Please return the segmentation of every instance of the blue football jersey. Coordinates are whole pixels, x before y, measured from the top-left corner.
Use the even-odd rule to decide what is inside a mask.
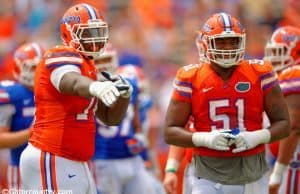
[[[10,114],[11,112],[10,125],[9,127],[12,132],[20,131],[26,129],[30,127],[33,121],[35,111],[33,91],[18,83],[13,81],[6,80],[0,82],[0,108],[10,107],[11,109]],[[20,156],[25,147],[26,147],[27,143],[20,146],[21,147],[14,148],[10,150],[10,154],[11,158],[10,163],[12,165],[18,166],[19,164]]]
[[[134,155],[129,152],[126,142],[127,140],[132,138],[134,134],[134,128],[133,124],[134,116],[134,108],[137,102],[138,93],[137,80],[135,77],[129,76],[131,77],[124,77],[129,81],[133,88],[133,90],[128,107],[127,112],[119,126],[105,126],[101,121],[97,119],[96,130],[97,130],[95,142],[95,154],[93,159],[115,159],[132,157]]]

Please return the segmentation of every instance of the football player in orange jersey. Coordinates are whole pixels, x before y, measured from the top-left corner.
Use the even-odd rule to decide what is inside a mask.
[[[270,194],[300,194],[300,144],[299,140],[300,130],[300,105],[299,101],[300,93],[300,29],[292,26],[284,26],[286,27],[281,27],[274,31],[270,40],[266,45],[265,54],[265,60],[271,61],[275,71],[277,70],[279,82],[287,104],[291,119],[292,130],[289,136],[280,141],[278,156],[269,181],[269,190]]]
[[[169,144],[184,147],[193,147],[193,163],[197,179],[192,188],[192,194],[208,193],[213,194],[219,193],[230,194],[267,193],[267,187],[264,183],[264,176],[268,168],[265,156],[265,144],[288,136],[290,128],[289,114],[275,74],[270,63],[259,60],[244,60],[245,46],[245,30],[237,19],[226,13],[217,13],[208,19],[199,32],[199,40],[204,49],[204,55],[210,62],[184,66],[178,70],[174,83],[174,91],[167,111],[164,132],[165,141]],[[196,132],[189,132],[183,128],[192,114]],[[272,124],[268,129],[262,127],[262,114],[265,110]]]
[[[107,24],[97,10],[93,7],[87,4],[77,4],[68,9],[62,18],[60,25],[61,37],[65,45],[59,45],[46,51],[39,66],[36,71],[35,84],[35,90],[36,110],[35,119],[28,145],[21,155],[21,176],[23,189],[34,190],[53,193],[57,193],[61,190],[68,190],[75,194],[90,193],[88,194],[96,193],[96,189],[86,162],[94,155],[95,127],[95,115],[103,122],[108,125],[117,125],[122,119],[127,109],[132,90],[132,86],[118,75],[118,80],[110,80],[96,81],[96,70],[93,59],[105,49],[109,34]]]

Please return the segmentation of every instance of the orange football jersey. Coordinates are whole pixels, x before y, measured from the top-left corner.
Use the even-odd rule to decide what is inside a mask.
[[[292,94],[300,94],[300,65],[297,65],[290,67],[281,72],[278,78],[280,85],[282,91],[285,96]]]
[[[34,146],[39,148],[44,151],[73,160],[86,161],[90,159],[94,152],[95,126],[94,113],[97,102],[97,98],[92,98],[90,99],[82,97],[64,94],[58,91],[53,85],[50,80],[51,73],[58,67],[61,67],[67,65],[76,65],[80,70],[82,75],[90,78],[96,81],[96,70],[93,63],[85,58],[75,50],[69,47],[63,46],[57,46],[46,52],[42,61],[37,68],[35,78],[35,85],[36,117],[35,123],[32,130],[32,134],[29,141]]]
[[[257,130],[262,128],[262,114],[264,110],[263,103],[264,95],[278,83],[276,76],[270,63],[259,60],[251,60],[249,61],[243,60],[236,68],[229,80],[225,82],[212,70],[209,64],[198,64],[185,66],[178,70],[174,84],[174,89],[172,97],[173,100],[182,101],[191,103],[192,109],[192,115],[194,118],[194,126],[195,130],[205,132],[213,130],[228,129],[235,129],[252,131]],[[219,151],[203,147],[194,148],[194,154],[216,157],[228,157],[255,154],[264,151],[264,146],[260,145],[253,149],[238,153],[232,153],[232,151]]]

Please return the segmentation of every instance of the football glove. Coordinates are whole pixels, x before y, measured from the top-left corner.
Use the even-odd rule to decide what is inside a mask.
[[[117,100],[119,98],[120,94],[119,90],[116,88],[115,84],[111,81],[105,81],[101,82],[99,81],[95,81],[91,83],[89,87],[89,91],[91,95],[96,97],[102,101],[105,105],[109,107],[113,105]]]
[[[130,83],[125,79],[119,75],[113,75],[107,72],[103,71],[102,73],[101,71],[102,76],[106,79],[113,82],[120,93],[121,96],[125,98],[129,98],[130,97],[133,90],[133,89]]]
[[[250,131],[243,131],[236,135],[236,137],[234,143],[236,146],[236,148],[231,151],[234,153],[236,153],[251,149],[259,145],[260,144],[268,143],[270,141],[271,135],[269,130],[267,129],[260,129],[262,130]]]
[[[230,146],[228,143],[230,139],[234,139],[236,137],[230,133],[227,132],[227,130],[214,130],[210,132],[197,132],[193,133],[192,137],[192,141],[195,146],[198,147],[206,147],[211,149],[223,151],[227,151],[230,150]]]

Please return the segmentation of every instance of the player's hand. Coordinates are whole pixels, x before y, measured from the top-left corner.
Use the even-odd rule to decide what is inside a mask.
[[[287,169],[287,166],[276,161],[274,168],[271,175],[270,174],[269,183],[269,194],[278,194],[279,188],[282,182],[283,176]]]
[[[115,84],[111,81],[105,81],[99,82],[101,81],[94,81],[96,82],[92,82],[89,87],[89,91],[91,95],[96,97],[102,101],[105,105],[109,107],[113,105],[117,100],[119,98],[120,94],[119,90],[116,88]]]
[[[276,184],[274,185],[269,185],[269,194],[278,194],[279,192],[279,190],[280,184]]]
[[[172,172],[166,172],[165,175],[163,182],[163,185],[165,190],[167,194],[177,194],[177,190],[178,182],[177,174],[176,174]]]
[[[232,150],[233,153],[237,153],[240,152],[254,148],[260,144],[268,143],[270,141],[271,135],[268,129],[260,129],[262,130],[250,131],[243,131],[241,132],[237,135],[236,136],[234,143],[236,146],[236,148]]]
[[[140,133],[136,133],[133,138],[127,140],[126,142],[129,152],[134,155],[138,154],[146,149],[146,148],[148,144],[148,142],[145,136],[143,135],[145,134]]]
[[[107,72],[103,71],[102,73],[101,71],[102,76],[106,79],[110,81],[114,82],[115,85],[119,91],[121,96],[125,98],[126,98],[130,97],[131,93],[132,93],[133,89],[130,83],[125,79],[122,76],[118,75],[113,75]]]
[[[198,147],[206,147],[212,149],[223,151],[231,150],[230,149],[229,140],[235,138],[235,135],[233,135],[229,133],[224,132],[224,130],[214,130],[210,132],[197,132],[193,133],[192,138],[193,144]]]

